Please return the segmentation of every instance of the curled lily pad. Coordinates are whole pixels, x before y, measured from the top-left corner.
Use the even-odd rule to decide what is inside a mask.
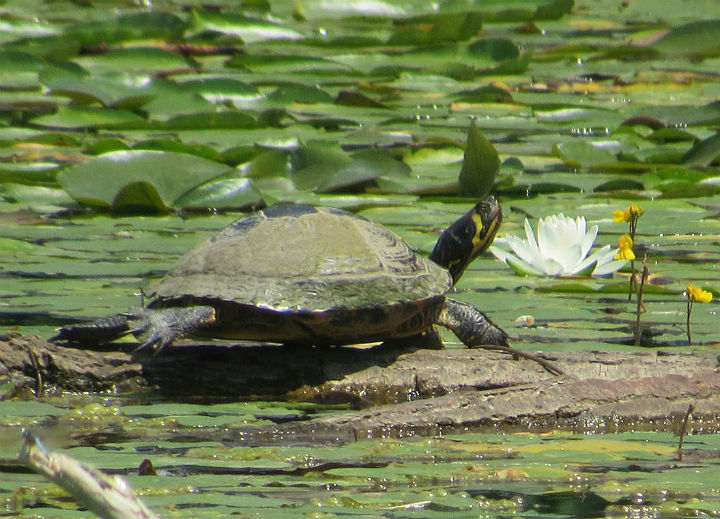
[[[461,195],[470,197],[481,198],[487,195],[492,189],[500,164],[499,156],[494,146],[478,129],[474,121],[472,121],[468,133],[466,149],[459,178]]]

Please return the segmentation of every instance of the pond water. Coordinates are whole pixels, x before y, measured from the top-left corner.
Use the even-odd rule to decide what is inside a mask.
[[[644,290],[643,349],[689,351],[684,292],[689,283],[720,295],[720,138],[719,23],[716,3],[708,0],[602,2],[542,1],[349,2],[333,6],[324,1],[218,2],[208,9],[168,0],[142,6],[109,2],[10,0],[3,3],[4,29],[0,45],[0,295],[0,330],[50,337],[57,326],[137,306],[141,287],[163,274],[184,251],[262,202],[301,201],[349,209],[390,227],[423,255],[430,253],[440,231],[474,203],[473,182],[458,183],[470,118],[490,141],[501,162],[495,188],[505,216],[496,244],[507,249],[505,235],[524,236],[524,221],[562,212],[600,226],[596,246],[616,246],[629,224],[613,221],[613,213],[635,203],[643,208],[636,236],[637,266],[645,259],[650,274]],[[699,422],[692,422],[681,461],[677,451],[679,423],[654,432],[644,423],[613,434],[536,430],[471,430],[436,436],[362,440],[286,436],[283,427],[318,415],[347,412],[347,407],[285,402],[170,400],[158,394],[116,394],[0,399],[0,514],[24,517],[90,517],[73,500],[16,462],[23,426],[35,429],[50,447],[125,476],[157,514],[168,517],[614,517],[694,517],[720,514],[719,439]],[[633,350],[637,303],[628,300],[628,268],[606,278],[520,277],[487,252],[470,266],[453,296],[478,306],[510,333],[514,347],[530,351]],[[692,307],[692,349],[715,352],[720,343],[718,298]],[[133,475],[143,459],[152,460],[158,476]],[[14,380],[0,379],[0,398],[10,394]],[[442,333],[448,348],[461,347],[451,333]],[[250,434],[260,426],[274,430],[277,434]]]
[[[461,433],[430,437],[386,438],[358,441],[335,437],[313,438],[248,434],[255,426],[299,420],[343,409],[271,402],[244,402],[191,404],[160,400],[156,395],[129,395],[118,397],[76,396],[30,401],[0,401],[2,416],[0,454],[3,458],[0,494],[7,514],[34,517],[92,516],[78,511],[74,502],[50,483],[17,467],[11,460],[19,447],[18,427],[27,426],[40,433],[48,446],[127,478],[141,497],[163,517],[418,517],[499,517],[512,516],[545,517],[682,517],[714,515],[720,505],[720,491],[717,484],[720,441],[716,435],[694,435],[685,439],[682,461],[678,459],[678,438],[674,433],[640,432],[594,435],[554,432]],[[157,475],[137,476],[137,468],[146,458],[154,464]]]

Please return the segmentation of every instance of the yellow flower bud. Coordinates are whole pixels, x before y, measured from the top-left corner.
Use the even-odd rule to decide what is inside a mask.
[[[637,205],[633,203],[628,209],[628,213],[629,211],[631,218],[634,214],[636,218],[640,217],[645,212],[642,208]]]

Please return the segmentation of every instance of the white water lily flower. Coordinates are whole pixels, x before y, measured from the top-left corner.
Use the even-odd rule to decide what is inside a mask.
[[[523,240],[513,235],[506,235],[506,242],[515,254],[493,246],[489,249],[497,258],[505,262],[519,274],[523,275],[552,276],[578,276],[583,275],[604,276],[616,271],[628,262],[614,259],[617,249],[611,249],[608,244],[588,256],[598,232],[598,226],[594,225],[586,232],[586,221],[584,217],[571,218],[560,214],[540,219],[538,224],[537,241],[529,221],[525,218],[525,230],[527,239]]]

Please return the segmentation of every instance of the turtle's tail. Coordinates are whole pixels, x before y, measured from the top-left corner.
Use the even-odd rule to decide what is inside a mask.
[[[80,345],[95,345],[104,344],[112,341],[132,331],[130,323],[135,314],[123,313],[125,314],[116,314],[90,322],[65,326],[58,329],[57,334],[50,339],[51,342],[65,342]]]

